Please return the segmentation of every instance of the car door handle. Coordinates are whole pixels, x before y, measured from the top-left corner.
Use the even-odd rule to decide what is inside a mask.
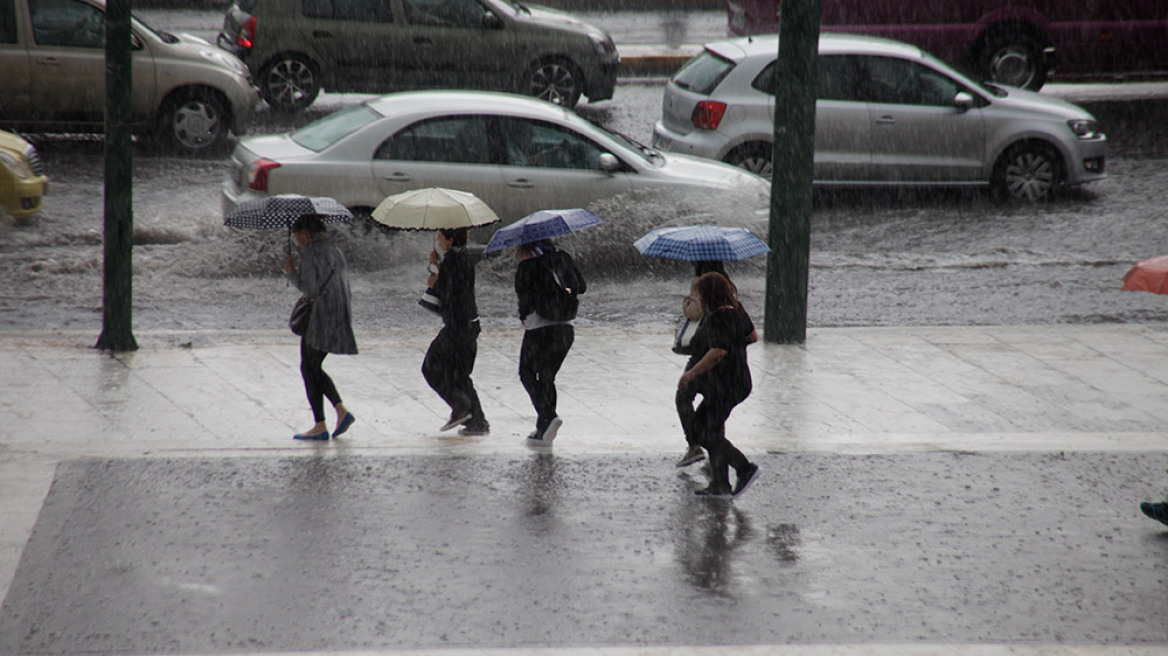
[[[886,125],[893,125],[896,123],[896,119],[892,116],[885,115],[875,120],[877,124]]]
[[[535,187],[534,183],[528,179],[524,178],[510,180],[506,183],[510,187],[516,188],[527,189]]]
[[[411,181],[411,177],[409,175],[402,172],[396,172],[389,175],[384,176],[383,179],[387,181],[394,182],[407,182]]]
[[[424,45],[433,45],[432,39],[425,37],[413,37],[413,44]]]
[[[331,38],[331,32],[324,30],[314,30],[312,34],[314,38]]]
[[[36,62],[40,65],[53,66],[59,66],[60,62],[58,58],[49,56],[43,57],[38,57]]]

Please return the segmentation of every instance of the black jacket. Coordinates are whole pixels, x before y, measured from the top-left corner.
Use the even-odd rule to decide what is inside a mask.
[[[468,329],[479,316],[475,296],[475,270],[474,265],[464,247],[456,247],[449,250],[440,262],[438,275],[433,287],[434,293],[441,299],[440,312],[445,325],[451,330],[458,332]]]

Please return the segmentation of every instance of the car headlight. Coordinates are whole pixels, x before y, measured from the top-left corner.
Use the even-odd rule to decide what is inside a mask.
[[[1070,129],[1079,139],[1085,140],[1098,138],[1101,134],[1099,123],[1095,120],[1083,119],[1074,119],[1067,122]]]
[[[0,152],[0,162],[15,175],[21,179],[28,179],[34,176],[31,166],[22,158],[15,157],[11,154],[7,152]]]
[[[615,45],[611,37],[607,34],[601,35],[594,34],[590,36],[596,54],[605,60],[614,60],[619,59]]]

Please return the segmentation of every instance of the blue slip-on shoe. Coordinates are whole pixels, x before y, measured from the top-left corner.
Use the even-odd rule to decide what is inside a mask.
[[[337,438],[348,430],[355,421],[355,415],[351,412],[347,412],[344,418],[340,423],[336,430],[332,434],[332,438]]]
[[[318,441],[326,441],[330,439],[330,435],[327,430],[323,432],[311,435],[302,433],[294,434],[293,439],[299,440]]]

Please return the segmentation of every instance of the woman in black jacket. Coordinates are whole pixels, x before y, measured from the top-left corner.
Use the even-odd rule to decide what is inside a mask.
[[[557,414],[556,376],[574,342],[574,328],[571,322],[576,315],[577,297],[586,291],[586,283],[568,253],[555,247],[549,239],[540,242],[518,246],[516,253],[517,266],[515,280],[519,317],[525,328],[520,354],[519,377],[537,413],[536,430],[528,436],[528,444],[537,445],[551,445],[563,421]]]
[[[738,299],[733,286],[725,276],[710,271],[693,282],[692,294],[701,304],[703,317],[700,327],[691,342],[693,351],[685,372],[678,382],[678,390],[703,396],[693,416],[691,427],[697,442],[708,451],[711,470],[711,481],[708,487],[694,492],[700,496],[736,496],[744,492],[756,476],[759,467],[751,462],[725,437],[725,423],[734,408],[749,396],[752,390],[752,382],[745,348],[759,339],[753,322]],[[731,489],[728,470],[732,466],[736,472],[736,484]]]
[[[437,267],[437,273],[429,275],[428,284],[440,302],[440,312],[444,325],[429,347],[422,365],[422,372],[427,382],[451,408],[450,420],[440,429],[444,431],[461,425],[460,435],[484,435],[489,433],[489,427],[471,378],[477,354],[477,340],[480,328],[475,292],[475,265],[466,251],[467,229],[438,230],[438,248],[430,253],[430,263]]]

